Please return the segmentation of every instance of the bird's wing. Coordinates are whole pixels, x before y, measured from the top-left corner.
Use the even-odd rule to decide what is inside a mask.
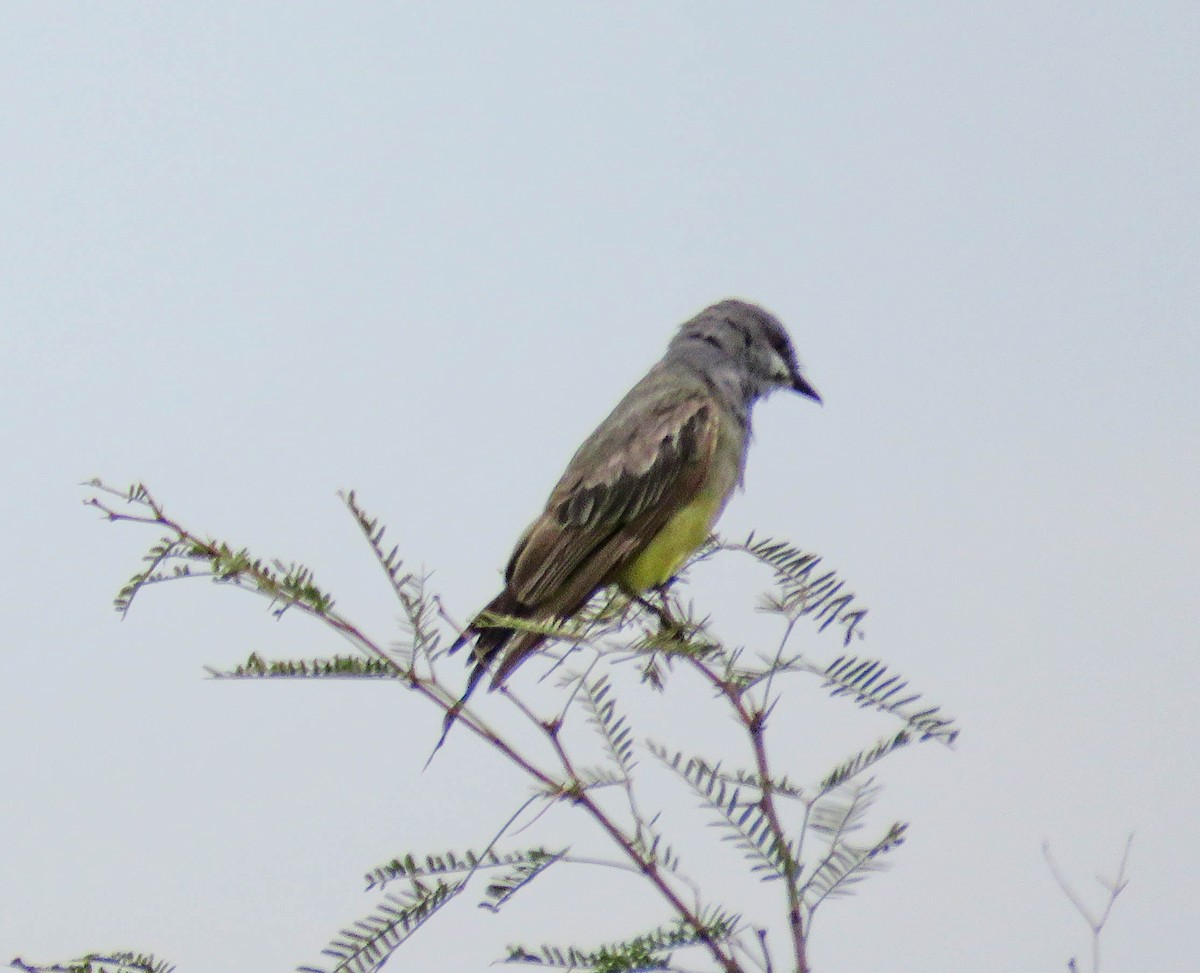
[[[691,388],[649,397],[649,404],[621,418],[583,446],[552,494],[544,513],[529,529],[511,558],[507,571],[508,591],[523,605],[563,613],[575,611],[591,593],[656,536],[673,513],[689,503],[706,481],[719,434],[716,406],[705,388]]]

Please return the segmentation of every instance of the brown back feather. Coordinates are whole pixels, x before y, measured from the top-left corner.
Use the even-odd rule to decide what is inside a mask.
[[[570,467],[552,495],[546,509],[521,540],[508,566],[506,589],[484,610],[532,618],[568,617],[580,610],[597,589],[613,581],[659,532],[672,515],[692,499],[705,482],[717,439],[717,419],[708,396],[691,392],[664,402],[650,415],[651,425],[637,422],[606,464],[584,471]],[[491,681],[495,689],[516,667],[545,641],[545,636],[508,629],[484,629],[479,634],[475,653],[477,665],[490,667],[500,652],[504,653]]]

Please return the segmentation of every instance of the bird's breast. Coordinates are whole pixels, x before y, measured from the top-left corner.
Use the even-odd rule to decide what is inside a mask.
[[[664,526],[621,572],[617,581],[628,591],[636,594],[663,584],[675,574],[686,559],[704,543],[736,487],[740,483],[745,456],[745,438],[739,427],[721,428],[705,482],[692,499],[669,518]]]

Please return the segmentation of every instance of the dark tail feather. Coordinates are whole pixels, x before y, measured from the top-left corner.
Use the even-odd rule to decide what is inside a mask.
[[[444,743],[450,730],[467,701],[489,670],[494,669],[490,689],[497,689],[520,663],[535,651],[546,639],[545,635],[500,627],[476,628],[476,620],[472,621],[447,651],[452,655],[474,639],[472,666],[465,691],[458,701],[447,710],[439,740],[425,763],[426,768]],[[482,613],[522,617],[529,612],[506,588],[484,608]]]
[[[458,717],[464,705],[487,673],[492,662],[502,651],[515,632],[511,629],[497,628],[475,628],[473,621],[448,649],[448,654],[453,654],[474,639],[472,666],[464,693],[445,715],[441,735],[425,764],[426,768],[443,745],[451,728]],[[484,611],[496,614],[511,614],[519,605],[507,591],[502,592],[487,605]]]
[[[480,613],[469,623],[462,633],[448,649],[448,654],[453,654],[474,639],[476,643],[473,653],[477,662],[482,661],[486,667],[514,633],[511,629],[483,627],[478,627],[479,617],[485,614],[498,615],[521,615],[523,606],[506,588],[482,609]]]
[[[495,667],[490,687],[493,691],[502,686],[508,677],[522,662],[536,651],[547,640],[545,635],[526,631],[510,631],[510,638],[506,638],[504,645],[495,649],[493,654],[498,654],[502,647],[505,651],[503,657]]]
[[[444,718],[442,731],[438,741],[426,761],[423,769],[427,768],[436,754],[442,747],[452,726],[457,719],[464,705],[472,694],[486,672],[486,667],[477,663],[469,675],[467,685],[463,694],[448,710]]]

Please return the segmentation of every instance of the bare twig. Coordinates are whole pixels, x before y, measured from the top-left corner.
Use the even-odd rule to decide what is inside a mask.
[[[1127,837],[1115,879],[1107,879],[1100,875],[1096,875],[1097,882],[1108,891],[1108,896],[1102,911],[1097,913],[1090,909],[1067,880],[1052,857],[1048,840],[1043,843],[1043,855],[1050,871],[1057,884],[1090,928],[1092,935],[1092,973],[1100,973],[1100,936],[1109,918],[1117,898],[1129,883],[1126,871],[1134,835],[1130,833]],[[1075,970],[1075,959],[1070,959],[1069,968]]]

